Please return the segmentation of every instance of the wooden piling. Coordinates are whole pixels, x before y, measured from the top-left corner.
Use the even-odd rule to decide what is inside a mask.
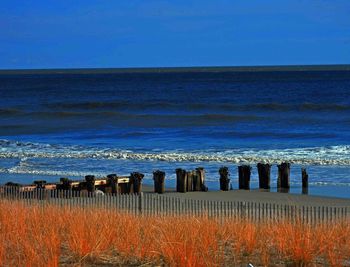
[[[219,169],[220,180],[220,190],[224,191],[228,191],[229,189],[230,180],[229,177],[230,174],[229,173],[228,167],[227,167],[224,166]]]
[[[208,187],[205,184],[205,171],[203,167],[199,167],[197,168],[196,169],[197,178],[196,183],[196,190],[194,191],[204,191],[204,192],[208,191]]]
[[[277,188],[278,192],[289,192],[290,188],[290,163],[284,162],[279,165],[278,166],[278,173]]]
[[[301,169],[302,175],[302,194],[308,194],[308,175],[306,169],[307,168],[303,168]]]
[[[34,182],[35,186],[36,184],[36,189],[45,189],[45,184],[48,183],[44,180],[37,180],[35,181]]]
[[[195,178],[194,176],[196,175],[194,171],[189,171],[185,174],[187,174],[186,189],[187,192],[189,192],[193,191],[193,181]]]
[[[88,192],[94,192],[95,190],[95,176],[93,175],[86,175],[85,178],[86,184],[86,188]]]
[[[144,174],[138,172],[134,172],[130,174],[130,181],[131,179],[133,193],[140,194],[142,190],[142,179],[144,178]]]
[[[131,191],[132,186],[131,182],[127,182],[129,183],[120,183],[122,184],[118,185],[120,190],[120,193],[123,194],[129,194]]]
[[[110,193],[114,194],[118,193],[118,178],[116,174],[111,174],[107,175],[107,181],[106,186],[105,193]]]
[[[72,181],[68,178],[63,177],[61,178],[60,179],[60,184],[57,184],[56,187],[57,190],[71,190],[72,188]]]
[[[165,191],[165,172],[158,170],[153,172],[154,188],[154,192],[159,194],[163,194]]]
[[[238,166],[239,182],[239,189],[249,190],[250,189],[250,185],[251,167],[248,165],[240,165],[242,166]]]
[[[258,163],[257,166],[259,178],[259,188],[262,189],[270,189],[270,174],[271,166],[270,164],[266,164]]]
[[[195,191],[201,191],[201,172],[196,170],[192,172],[192,190]]]
[[[83,182],[79,182],[78,186],[76,187],[76,191],[82,192],[80,191],[86,191],[87,193],[87,182],[85,181],[81,181]]]
[[[21,185],[22,184],[12,182],[9,182],[5,183],[5,186],[8,187],[20,187]]]
[[[185,193],[187,188],[187,174],[186,170],[184,170],[180,168],[179,168],[177,169],[176,170],[177,182],[176,186],[176,190],[177,192],[181,192]]]
[[[19,194],[21,186],[21,184],[12,182],[8,182],[4,185],[6,186],[3,188],[4,192],[1,192],[8,196],[12,194]]]

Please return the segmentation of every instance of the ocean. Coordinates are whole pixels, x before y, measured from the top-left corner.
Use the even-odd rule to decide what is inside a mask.
[[[309,174],[309,194],[350,198],[350,71],[333,70],[301,71],[239,71],[218,68],[214,70],[139,71],[103,72],[104,71],[49,73],[0,73],[0,185],[10,181],[30,184],[34,180],[58,181],[61,176],[79,179],[88,174],[104,176],[110,173],[125,175],[137,170],[145,174],[144,183],[153,185],[152,172],[158,169],[166,171],[166,186],[175,187],[175,169],[180,167],[188,170],[203,166],[206,171],[206,182],[210,190],[219,190],[219,179],[218,168],[228,165],[231,175],[232,188],[238,188],[238,176],[237,165],[249,163],[252,167],[251,188],[258,188],[258,177],[256,165],[259,161],[272,163],[271,191],[276,191],[277,169],[276,164],[285,161],[291,162],[291,193],[301,194],[301,167],[305,167]]]

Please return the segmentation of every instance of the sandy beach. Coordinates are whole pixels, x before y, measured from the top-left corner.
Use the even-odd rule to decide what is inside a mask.
[[[164,194],[165,196],[169,196],[187,199],[203,200],[222,201],[246,201],[253,202],[270,203],[295,205],[314,206],[319,207],[323,206],[342,207],[350,207],[350,199],[328,197],[324,197],[287,193],[267,192],[256,190],[241,190],[219,191],[197,192],[193,192],[179,193],[173,188],[167,188]],[[143,185],[143,192],[147,194],[153,194],[153,186],[147,185]]]

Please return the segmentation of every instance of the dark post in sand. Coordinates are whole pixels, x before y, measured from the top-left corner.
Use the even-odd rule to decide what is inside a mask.
[[[129,178],[129,182],[124,182],[118,183],[118,187],[117,189],[118,193],[123,194],[130,194],[131,192],[132,187],[133,189],[133,181],[131,175]]]
[[[36,184],[36,189],[45,189],[45,187],[46,181],[44,180],[37,180],[35,181],[34,182],[35,186]]]
[[[139,194],[141,193],[142,185],[142,180],[144,176],[144,174],[138,172],[134,172],[130,174],[130,177],[133,189],[133,192]]]
[[[308,175],[306,169],[307,168],[303,168],[301,169],[302,175],[302,193],[304,194],[308,194]]]
[[[192,174],[193,190],[194,191],[202,191],[202,187],[204,179],[205,172],[203,168],[196,168],[195,171],[192,172],[193,176]]]
[[[18,193],[21,186],[19,183],[10,182],[6,182],[8,183],[5,183],[5,189],[4,187],[5,193],[5,194],[9,194],[10,192],[14,193]]]
[[[163,194],[165,191],[165,172],[158,170],[153,172],[154,188],[154,192],[159,194]]]
[[[18,194],[19,190],[21,186],[19,183],[9,182],[8,181],[5,185],[4,191],[5,195]]]
[[[193,185],[192,190],[195,191],[201,191],[201,174],[197,169],[194,171],[192,171],[192,183]]]
[[[177,169],[176,170],[176,174],[177,178],[176,189],[177,192],[181,192],[185,193],[187,188],[187,174],[186,170],[184,170],[180,168],[179,168]]]
[[[36,198],[40,199],[44,199],[44,198],[46,194],[45,195],[45,190],[42,190],[46,188],[45,187],[46,181],[44,180],[36,180],[38,181],[34,181],[34,183],[36,186],[35,192]]]
[[[270,164],[266,164],[258,163],[257,166],[259,178],[259,188],[262,189],[270,189],[270,174],[271,166]]]
[[[197,176],[196,185],[193,187],[197,189],[195,190],[193,191],[202,191],[206,192],[208,191],[208,187],[205,184],[205,171],[203,167],[198,167],[197,169],[196,167],[196,172]]]
[[[284,162],[279,165],[277,165],[278,169],[278,175],[277,184],[277,188],[278,192],[289,192],[290,188],[290,163],[289,163]]]
[[[186,191],[189,192],[193,191],[193,184],[194,176],[196,175],[194,171],[189,171],[185,174],[187,175],[186,187]]]
[[[239,182],[239,189],[243,189],[248,190],[250,189],[250,185],[251,167],[248,165],[241,165],[243,166],[238,166]]]
[[[86,175],[85,178],[86,184],[86,188],[88,192],[94,192],[95,190],[95,176],[93,175]]]
[[[118,193],[118,178],[116,174],[109,174],[108,176],[107,174],[107,179],[106,184],[105,193],[110,193],[114,194]]]
[[[60,179],[60,184],[58,184],[56,185],[56,189],[61,190],[71,190],[72,188],[72,182],[69,178],[63,177],[61,178]]]
[[[224,191],[228,191],[229,189],[229,185],[230,181],[229,176],[229,172],[228,167],[227,167],[224,166],[219,169],[220,179],[220,190]]]

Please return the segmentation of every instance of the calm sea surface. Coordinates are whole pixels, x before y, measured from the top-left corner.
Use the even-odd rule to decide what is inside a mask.
[[[161,169],[167,172],[167,186],[175,186],[175,168],[180,167],[189,169],[201,166],[207,170],[207,184],[212,191],[218,189],[218,168],[223,165],[230,167],[232,186],[237,189],[237,165],[243,163],[255,165],[252,171],[252,188],[258,188],[258,179],[255,164],[259,162],[270,162],[274,164],[272,168],[272,187],[276,186],[276,163],[286,160],[292,163],[292,192],[301,193],[301,167],[307,167],[309,174],[310,194],[345,197],[350,197],[350,71],[322,71],[250,72],[218,71],[214,72],[163,72],[91,74],[54,74],[0,75],[0,183],[11,181],[28,183],[35,179],[54,181],[63,176],[75,178],[88,174],[103,175],[114,173],[124,175],[134,171],[140,171],[146,174],[145,183],[152,184],[152,170]]]

